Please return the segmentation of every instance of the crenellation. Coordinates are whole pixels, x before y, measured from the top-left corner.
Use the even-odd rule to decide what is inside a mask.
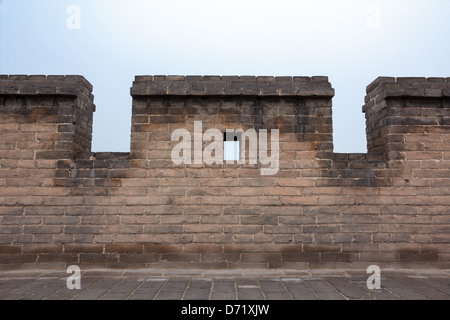
[[[407,78],[379,77],[368,86],[363,111],[366,115],[368,152],[356,154],[333,153],[332,100],[335,93],[327,77],[241,76],[137,76],[130,91],[133,98],[130,153],[91,152],[92,116],[95,109],[92,85],[81,76],[0,75],[0,237],[1,269],[30,264],[53,263],[111,267],[126,267],[138,264],[144,267],[225,268],[286,268],[293,265],[305,268],[378,264],[396,267],[404,263],[426,263],[431,267],[449,267],[449,240],[444,234],[450,230],[450,183],[449,114],[450,78]],[[222,140],[225,129],[255,130],[257,138],[263,130],[278,130],[278,170],[272,175],[261,175],[264,163],[249,163],[249,141],[245,142],[246,162],[239,164],[195,162],[195,123],[203,120],[200,145],[203,160],[205,148],[213,141],[203,140],[206,130],[218,129]],[[181,141],[172,141],[172,133],[178,129],[187,130],[191,136],[191,163],[174,164],[171,151]],[[268,142],[268,151],[277,149]]]

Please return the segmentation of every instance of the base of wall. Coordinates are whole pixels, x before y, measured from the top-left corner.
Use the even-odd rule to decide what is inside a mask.
[[[349,252],[342,249],[339,245],[317,246],[313,247],[293,244],[267,247],[268,251],[261,251],[249,252],[248,248],[237,245],[189,245],[183,246],[149,243],[124,243],[120,244],[99,244],[91,245],[69,244],[0,245],[0,270],[45,269],[64,269],[73,264],[83,268],[134,269],[150,269],[219,270],[253,269],[276,270],[284,269],[301,270],[330,269],[365,269],[371,265],[376,265],[381,268],[406,269],[445,269],[450,268],[450,261],[445,253],[441,253],[424,248],[419,250],[408,247],[407,244],[398,243],[387,251]]]
[[[450,262],[445,263],[439,262],[432,263],[422,262],[411,262],[407,263],[399,262],[386,263],[370,262],[333,262],[315,263],[301,262],[279,263],[275,264],[271,263],[240,263],[220,264],[184,263],[150,263],[146,264],[138,263],[129,264],[117,263],[110,263],[106,264],[96,263],[89,263],[73,264],[61,262],[55,262],[53,263],[22,263],[0,264],[0,272],[15,271],[40,270],[65,271],[69,265],[78,265],[83,271],[94,270],[107,270],[116,272],[122,270],[129,272],[138,271],[142,271],[159,274],[161,271],[164,274],[192,273],[194,275],[198,273],[217,274],[225,273],[230,274],[245,274],[252,272],[271,275],[293,273],[316,271],[322,271],[330,273],[339,272],[365,270],[372,265],[377,265],[382,270],[400,271],[401,270],[450,270]]]

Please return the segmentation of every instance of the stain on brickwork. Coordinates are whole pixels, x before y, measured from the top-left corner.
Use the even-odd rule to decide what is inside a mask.
[[[339,154],[333,152],[332,107],[333,88],[326,77],[227,77],[137,76],[133,85],[131,144],[129,153],[91,153],[92,119],[95,110],[91,84],[80,76],[0,76],[0,269],[11,269],[35,266],[62,268],[70,264],[95,267],[202,268],[354,268],[376,264],[382,267],[450,267],[450,78],[379,78],[369,85],[363,111],[366,115],[368,150],[367,154]],[[178,143],[171,141],[172,131],[182,128],[188,129],[194,137],[194,121],[202,121],[203,129],[279,130],[279,171],[273,176],[261,176],[261,164],[174,164],[171,159],[172,148]]]

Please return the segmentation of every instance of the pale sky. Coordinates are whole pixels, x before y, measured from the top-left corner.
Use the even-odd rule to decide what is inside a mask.
[[[334,140],[336,152],[366,152],[365,120],[361,110],[364,100],[366,86],[378,76],[409,76],[450,77],[450,0],[394,0],[275,0],[159,0],[0,0],[0,74],[77,74],[85,76],[94,86],[95,103],[97,108],[94,118],[93,151],[129,151],[131,118],[131,99],[129,91],[135,75],[221,75],[328,76],[337,93],[333,101]]]

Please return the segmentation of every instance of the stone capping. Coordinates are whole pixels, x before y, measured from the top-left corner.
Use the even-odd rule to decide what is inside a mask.
[[[94,86],[82,76],[78,75],[0,75],[0,95],[20,95],[24,96],[43,95],[57,95],[77,97],[92,108],[95,112],[95,106],[93,103],[94,97],[92,93]]]
[[[168,95],[181,96],[267,96],[291,96],[320,97],[332,98],[335,92],[326,76],[305,77],[240,76],[136,76],[131,92],[132,97],[145,96],[164,96]]]
[[[388,98],[402,98],[406,97],[413,98],[439,98],[450,97],[450,78],[436,78],[414,77],[379,77],[366,87],[367,94],[365,98],[365,104],[363,107],[363,112],[366,113],[371,108]]]

